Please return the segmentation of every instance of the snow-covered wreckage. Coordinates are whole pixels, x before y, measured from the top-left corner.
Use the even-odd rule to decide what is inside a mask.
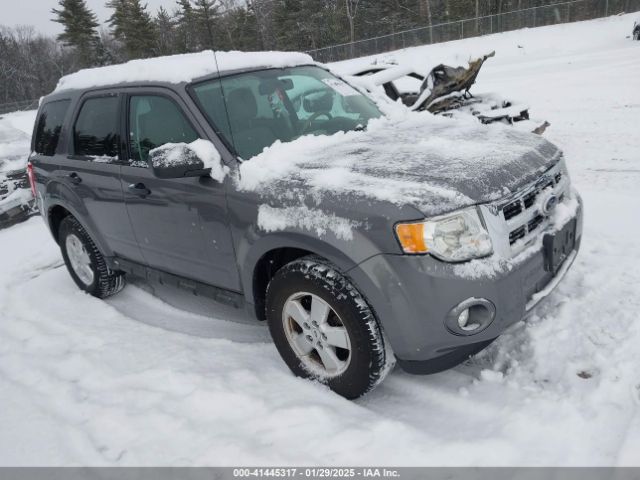
[[[0,229],[5,228],[28,218],[36,213],[35,201],[27,180],[26,164],[29,151],[29,135],[4,122],[0,116]]]
[[[471,95],[470,91],[485,61],[494,56],[495,51],[476,58],[469,59],[468,65],[451,66],[443,63],[418,65],[397,62],[393,57],[380,59],[368,64],[357,63],[353,65],[338,67],[341,73],[352,76],[352,80],[371,93],[381,92],[392,101],[399,101],[413,111],[428,111],[432,113],[447,116],[465,115],[474,117],[484,124],[499,122],[511,125],[521,130],[542,134],[550,124],[546,121],[530,118],[528,105],[502,98],[494,94]],[[420,73],[426,70],[426,74]]]
[[[62,79],[56,91],[42,101],[30,167],[41,213],[62,251],[70,275],[82,290],[101,298],[121,291],[129,274],[207,296],[259,320],[266,320],[279,353],[295,375],[316,379],[347,398],[356,398],[379,384],[395,362],[410,373],[433,373],[453,366],[487,346],[509,326],[527,316],[561,280],[577,255],[582,233],[581,199],[572,187],[561,150],[542,137],[500,124],[484,125],[471,118],[453,119],[405,109],[382,111],[369,96],[306,55],[286,53],[202,52],[82,71]]]

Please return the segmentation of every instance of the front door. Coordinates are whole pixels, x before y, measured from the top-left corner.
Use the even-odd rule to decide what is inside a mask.
[[[145,261],[151,267],[222,288],[239,291],[239,278],[228,224],[224,184],[217,182],[209,177],[196,177],[169,179],[157,179],[147,164],[150,150],[168,143],[188,143],[203,137],[195,121],[184,108],[181,99],[168,90],[152,89],[143,93],[129,94],[128,99],[128,138],[130,163],[121,167],[122,186],[128,213]]]

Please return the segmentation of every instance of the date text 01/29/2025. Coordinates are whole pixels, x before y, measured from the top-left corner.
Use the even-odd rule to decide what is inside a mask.
[[[271,467],[273,468],[238,468],[233,470],[233,477],[238,478],[339,478],[400,478],[399,470],[382,468],[281,468]]]

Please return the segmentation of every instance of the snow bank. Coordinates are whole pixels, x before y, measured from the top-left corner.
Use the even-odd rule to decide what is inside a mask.
[[[0,210],[4,210],[16,206],[21,205],[25,205],[29,202],[34,198],[32,193],[29,188],[19,188],[10,193],[9,195],[0,201]]]
[[[202,139],[198,139],[188,144],[184,143],[168,143],[149,151],[153,158],[154,166],[159,167],[169,167],[178,164],[192,164],[196,162],[190,160],[197,158],[204,163],[204,168],[211,168],[210,176],[218,182],[222,182],[230,169],[223,165],[220,155],[215,147],[210,141]]]
[[[314,232],[319,236],[325,235],[329,231],[336,235],[339,239],[346,240],[353,240],[353,233],[352,229],[358,226],[358,223],[332,214],[326,213],[318,209],[310,209],[305,206],[278,208],[272,207],[268,205],[261,205],[259,209],[257,223],[260,228],[267,232],[281,231],[291,228],[296,228],[303,229]]]
[[[32,135],[37,114],[37,110],[29,110],[25,111],[18,111],[0,115],[0,124],[7,125],[24,133],[30,137]]]
[[[162,82],[175,83],[190,82],[198,78],[219,72],[251,68],[269,67],[281,68],[315,63],[310,56],[302,53],[269,51],[265,52],[240,52],[236,51],[218,52],[209,50],[201,52],[160,57],[150,59],[134,60],[121,64],[82,70],[73,74],[62,77],[59,81],[55,91],[96,87],[135,82]]]
[[[241,164],[239,188],[289,197],[312,193],[316,198],[326,193],[350,194],[400,205],[414,205],[427,215],[440,213],[483,201],[490,201],[501,197],[518,187],[540,168],[544,168],[558,150],[539,136],[517,132],[512,129],[498,125],[487,128],[472,119],[466,122],[437,117],[427,113],[405,113],[403,117],[384,118],[370,122],[367,131],[340,133],[330,136],[306,136],[289,143],[276,143],[257,156]]]
[[[27,111],[5,114],[0,117],[0,173],[25,168],[28,157],[30,151],[31,137],[35,120],[36,111]]]

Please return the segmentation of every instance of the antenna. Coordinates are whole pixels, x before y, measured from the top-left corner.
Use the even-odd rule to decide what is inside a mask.
[[[220,84],[220,88],[225,111],[225,114],[227,119],[227,123],[229,127],[229,132],[231,136],[231,140],[233,148],[238,158],[241,160],[243,159],[237,154],[237,149],[234,136],[233,129],[231,124],[229,112],[225,93],[221,75],[219,63],[218,62],[216,50],[212,49],[213,54],[217,72],[218,72],[218,80]]]

